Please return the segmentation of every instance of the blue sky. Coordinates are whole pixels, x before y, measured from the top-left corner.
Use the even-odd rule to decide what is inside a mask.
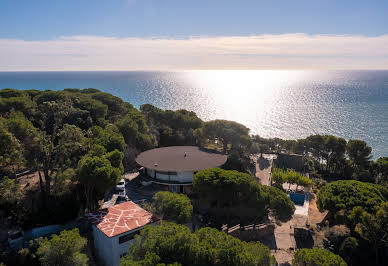
[[[110,69],[193,68],[221,68],[227,64],[227,68],[285,68],[290,61],[297,68],[307,68],[313,63],[312,68],[376,68],[388,68],[388,55],[383,51],[387,46],[386,38],[388,33],[388,0],[382,0],[272,0],[264,1],[192,0],[65,0],[0,0],[0,49],[0,55],[8,60],[0,61],[0,70],[47,69],[97,69],[95,64],[102,64],[101,54],[88,52],[98,50],[92,42],[98,42],[109,57],[116,56],[112,47],[128,47],[120,54],[125,54],[131,63],[108,61],[106,68]],[[202,58],[210,55],[210,59],[194,60],[193,65],[187,64],[194,50],[203,52],[197,55]],[[259,47],[264,43],[269,43],[270,38],[272,46],[277,46],[278,50],[257,49],[252,51],[252,46]],[[307,54],[300,53],[290,54],[285,50],[300,48],[300,44],[306,46]],[[320,63],[306,61],[316,50],[318,58],[325,57]],[[191,50],[177,54],[171,53],[175,49],[192,46]],[[319,53],[325,42],[334,49]],[[140,52],[149,54],[147,58],[135,58]],[[41,58],[36,66],[26,63]],[[227,51],[229,60],[219,59]],[[233,54],[228,49],[224,50],[225,46],[233,46]],[[353,52],[349,53],[346,45],[350,45]],[[236,37],[246,38],[238,41],[236,45]],[[370,45],[372,52],[364,49]],[[190,41],[183,44],[181,39]],[[159,39],[153,43],[149,39]],[[249,57],[255,55],[256,61]],[[252,36],[259,38],[252,41]],[[289,42],[288,47],[282,44]],[[167,59],[173,57],[176,61]],[[161,45],[160,39],[165,40]],[[246,53],[247,48],[252,52]],[[175,40],[174,44],[168,41]],[[279,57],[284,59],[281,63]]]
[[[158,36],[181,37],[197,35],[205,35],[209,36],[226,35],[278,34],[287,33],[328,34],[360,34],[372,36],[387,33],[388,27],[388,1],[384,0],[351,0],[278,0],[256,1],[200,0],[187,1],[183,0],[68,0],[64,1],[56,0],[0,0],[0,38],[21,38],[27,40],[36,40],[49,39],[60,36],[85,35],[111,36],[118,37],[149,37]]]

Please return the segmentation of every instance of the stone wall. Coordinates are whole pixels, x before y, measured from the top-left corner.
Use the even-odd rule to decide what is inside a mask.
[[[273,235],[275,227],[274,224],[263,224],[259,225],[253,225],[240,227],[239,225],[229,228],[223,231],[230,235],[240,239],[240,240],[247,241],[258,241]]]

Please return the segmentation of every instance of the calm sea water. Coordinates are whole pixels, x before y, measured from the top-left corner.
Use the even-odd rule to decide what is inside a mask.
[[[278,71],[212,70],[206,71],[157,72],[0,72],[0,88],[31,89],[46,89],[59,90],[65,88],[96,88],[116,95],[138,107],[142,104],[149,103],[164,109],[178,109],[183,108],[194,111],[204,120],[225,119],[237,121],[249,127],[252,133],[265,137],[278,137],[286,139],[302,138],[312,134],[332,134],[348,139],[355,138],[365,140],[373,149],[374,158],[381,156],[388,156],[388,71]]]

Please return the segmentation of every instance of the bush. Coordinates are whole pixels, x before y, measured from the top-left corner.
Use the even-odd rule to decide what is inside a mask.
[[[339,256],[327,250],[323,249],[320,249],[314,248],[312,249],[301,249],[296,251],[293,258],[293,265],[296,266],[345,266],[347,265],[345,261]]]
[[[374,184],[351,180],[342,180],[330,183],[322,188],[318,194],[318,198],[317,203],[320,210],[328,210],[335,213],[344,209],[345,214],[349,214],[355,206],[360,206],[368,212],[373,212],[374,208],[382,202],[388,201],[388,189],[382,186]]]
[[[69,231],[63,230],[58,237],[58,235],[52,235],[51,239],[44,238],[39,240],[39,247],[36,254],[40,257],[39,259],[43,265],[59,265],[78,266],[87,265],[88,259],[86,255],[81,253],[82,249],[86,246],[87,240],[79,235],[78,229],[74,229]]]
[[[124,257],[121,261],[121,265],[158,265],[162,263],[173,265],[240,265],[250,265],[254,266],[259,265],[273,265],[274,260],[270,253],[269,249],[259,242],[245,242],[212,228],[203,228],[193,233],[185,226],[169,223],[163,223],[162,225],[154,226],[147,226],[135,237],[135,241],[130,247],[129,256]]]
[[[170,219],[175,221],[178,223],[182,224],[190,222],[192,217],[193,207],[191,204],[190,200],[186,195],[182,194],[178,194],[166,191],[162,191],[155,194],[153,198],[154,202],[153,203],[154,208],[157,215],[162,215],[166,219]]]

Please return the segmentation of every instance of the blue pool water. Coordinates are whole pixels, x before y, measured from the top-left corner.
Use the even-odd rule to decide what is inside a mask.
[[[302,206],[304,205],[305,195],[303,194],[291,193],[289,194],[291,201],[293,201],[295,205]]]

